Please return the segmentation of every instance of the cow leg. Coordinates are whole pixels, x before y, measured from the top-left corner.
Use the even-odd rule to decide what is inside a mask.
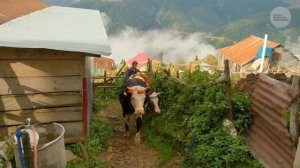
[[[141,139],[140,141],[140,135],[142,122],[142,118],[140,117],[138,117],[136,121],[136,127],[137,131],[135,137],[135,143],[136,145],[140,144]]]
[[[125,123],[125,130],[124,137],[127,137],[125,138],[129,137],[130,134],[129,129],[130,116],[129,115],[125,115],[124,119]]]

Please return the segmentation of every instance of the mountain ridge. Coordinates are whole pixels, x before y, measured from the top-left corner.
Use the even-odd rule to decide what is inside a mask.
[[[289,40],[284,37],[291,32],[292,41],[296,41],[295,37],[300,36],[300,24],[297,19],[293,19],[291,25],[283,29],[276,29],[270,22],[269,15],[274,8],[280,6],[289,7],[294,18],[300,17],[298,13],[300,2],[296,0],[246,0],[242,1],[238,0],[217,0],[213,1],[209,0],[150,0],[75,0],[43,0],[50,5],[58,5],[93,9],[97,9],[107,14],[112,20],[111,24],[107,30],[109,34],[114,34],[121,31],[126,27],[132,27],[136,29],[145,31],[155,29],[171,29],[186,33],[201,32],[205,32],[230,39],[232,41],[238,41],[251,34],[262,37],[264,33],[269,33],[273,39],[282,42]],[[229,44],[221,41],[212,40],[211,42],[218,47]]]

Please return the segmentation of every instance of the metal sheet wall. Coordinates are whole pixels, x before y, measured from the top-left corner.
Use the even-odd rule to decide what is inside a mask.
[[[276,168],[287,168],[292,167],[295,155],[295,149],[292,144],[291,139],[287,127],[287,121],[283,117],[283,113],[285,109],[289,108],[292,101],[298,95],[297,91],[292,89],[291,85],[281,82],[271,78],[264,74],[260,74],[259,79],[257,80],[255,89],[252,95],[252,104],[251,111],[253,115],[253,123],[248,132],[247,137],[247,142],[251,152],[263,163],[265,167]]]

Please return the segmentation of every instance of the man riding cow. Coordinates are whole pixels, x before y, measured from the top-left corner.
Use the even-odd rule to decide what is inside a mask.
[[[125,76],[125,80],[127,81],[130,77],[132,75],[140,72],[138,68],[137,70],[138,62],[137,61],[133,61],[132,64],[131,68],[127,69]]]
[[[129,136],[129,127],[130,117],[134,116],[136,120],[136,127],[137,131],[135,137],[135,143],[138,144],[140,143],[140,133],[142,122],[142,116],[145,112],[145,108],[144,110],[145,105],[146,105],[156,113],[160,113],[161,110],[159,109],[158,102],[158,97],[157,97],[159,93],[157,93],[154,91],[150,91],[149,86],[151,82],[147,76],[143,74],[137,74],[137,72],[140,72],[136,70],[137,62],[133,62],[134,67],[130,69],[132,70],[127,70],[126,75],[127,78],[127,73],[130,75],[123,85],[121,91],[119,95],[119,100],[122,107],[124,120],[125,120],[125,132],[124,136],[127,137]]]

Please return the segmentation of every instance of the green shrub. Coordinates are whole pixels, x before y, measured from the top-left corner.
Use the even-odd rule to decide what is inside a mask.
[[[228,134],[228,130],[223,125],[223,119],[227,117],[228,106],[225,98],[224,85],[220,84],[212,86],[206,86],[207,82],[217,79],[219,74],[211,75],[206,72],[195,71],[190,74],[184,74],[182,78],[188,85],[180,84],[171,78],[164,78],[162,73],[157,73],[155,78],[153,78],[153,86],[164,93],[159,96],[162,113],[158,116],[153,116],[150,121],[146,120],[145,122],[151,122],[151,129],[169,142],[173,149],[185,155],[193,134],[196,134],[196,142],[193,146],[191,152],[182,164],[182,167],[194,167],[209,168],[220,167],[224,168],[245,167],[262,167],[260,163],[251,155],[243,137],[234,137]],[[251,121],[249,112],[250,104],[249,98],[244,95],[237,95],[233,94],[234,121],[234,125],[238,131],[242,131],[248,127]]]
[[[234,95],[233,98],[234,119],[234,121],[233,123],[236,129],[240,132],[241,132],[248,128],[252,122],[250,112],[249,113],[251,105],[251,104],[249,96],[246,94],[239,95],[241,94],[237,95]]]

